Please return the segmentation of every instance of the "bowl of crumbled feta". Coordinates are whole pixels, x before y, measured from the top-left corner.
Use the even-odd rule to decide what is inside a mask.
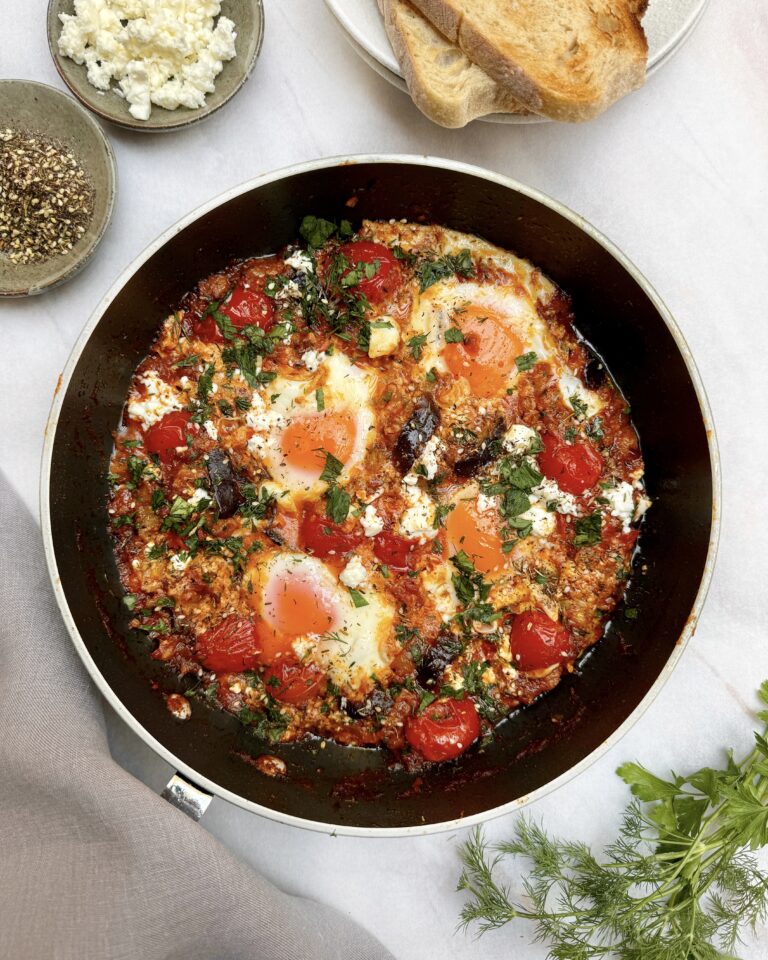
[[[47,21],[49,47],[59,73],[77,98],[100,117],[127,129],[155,132],[180,128],[207,117],[227,103],[246,82],[260,51],[264,30],[263,0],[50,0]]]

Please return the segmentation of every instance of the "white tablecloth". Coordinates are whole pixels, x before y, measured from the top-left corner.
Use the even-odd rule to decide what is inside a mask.
[[[687,46],[642,89],[587,126],[474,124],[463,131],[442,131],[421,116],[405,96],[371,71],[349,47],[321,0],[266,0],[267,28],[263,52],[250,82],[229,106],[206,123],[177,134],[144,137],[108,128],[119,162],[119,189],[114,221],[93,263],[71,283],[41,298],[0,304],[0,466],[34,510],[44,425],[56,379],[85,320],[118,274],[155,236],[200,202],[258,173],[313,157],[376,151],[427,153],[465,160],[514,176],[570,205],[611,237],[653,282],[675,315],[698,362],[713,408],[721,446],[724,481],[724,527],[716,574],[696,635],[656,703],[626,738],[584,775],[537,804],[532,812],[552,829],[599,844],[611,837],[627,793],[612,771],[623,760],[637,758],[660,771],[720,762],[722,746],[748,747],[757,684],[768,675],[768,565],[765,560],[768,385],[768,10],[762,0],[714,0]],[[477,940],[453,932],[462,898],[455,891],[458,833],[416,839],[372,840],[327,837],[277,825],[216,800],[204,820],[205,827],[285,890],[334,904],[368,927],[402,960],[544,958],[545,948],[530,945],[530,928],[508,928]],[[61,86],[47,50],[44,0],[23,4],[1,0],[0,76],[31,78]],[[120,762],[156,789],[163,785],[170,771],[111,714],[112,747]],[[743,957],[768,959],[768,928],[742,950]],[[487,835],[498,839],[511,831],[509,818],[490,823]]]

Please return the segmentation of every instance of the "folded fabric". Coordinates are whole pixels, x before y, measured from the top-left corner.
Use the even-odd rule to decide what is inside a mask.
[[[39,528],[0,474],[0,888],[0,957],[10,960],[219,960],[383,960],[391,956],[376,940],[332,909],[281,892],[242,863],[200,826],[165,802],[115,763],[108,750],[101,699],[71,647],[49,586]]]

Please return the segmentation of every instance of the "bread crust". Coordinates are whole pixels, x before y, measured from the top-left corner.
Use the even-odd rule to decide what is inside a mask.
[[[400,65],[411,96],[417,107],[430,119],[442,126],[452,128],[462,127],[477,117],[499,112],[527,115],[530,111],[441,34],[406,0],[378,0],[388,37]]]
[[[647,42],[640,20],[647,0],[568,0],[566,11],[549,9],[559,0],[429,0],[413,0],[414,6],[447,38],[457,44],[465,54],[532,111],[557,120],[576,122],[592,119],[617,100],[644,84],[647,58]]]

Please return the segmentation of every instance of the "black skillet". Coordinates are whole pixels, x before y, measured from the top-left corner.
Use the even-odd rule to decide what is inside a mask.
[[[129,267],[93,315],[74,350],[53,405],[45,447],[41,495],[43,528],[50,571],[59,603],[76,648],[101,691],[129,725],[193,784],[263,815],[309,828],[370,835],[428,832],[491,817],[538,796],[588,764],[622,734],[657,693],[693,631],[711,575],[717,538],[719,497],[717,455],[707,404],[690,355],[669,313],[637,270],[603,237],[567,209],[516,182],[459,163],[413,157],[364,157],[314,162],[257,179],[206,205],[166,233]],[[274,252],[296,239],[298,224],[307,212],[331,219],[396,218],[437,223],[481,236],[532,261],[572,296],[579,330],[602,356],[627,398],[641,438],[653,506],[644,525],[638,569],[629,586],[626,606],[638,612],[633,620],[619,609],[603,640],[555,691],[503,723],[492,743],[418,779],[400,769],[389,770],[381,753],[312,742],[266,748],[230,716],[194,701],[192,719],[180,723],[167,711],[162,693],[180,689],[166,668],[150,660],[145,639],[129,629],[107,529],[106,483],[112,440],[133,370],[147,352],[162,320],[197,281],[236,259]],[[289,771],[285,780],[266,777],[251,764],[264,751],[283,757]]]

